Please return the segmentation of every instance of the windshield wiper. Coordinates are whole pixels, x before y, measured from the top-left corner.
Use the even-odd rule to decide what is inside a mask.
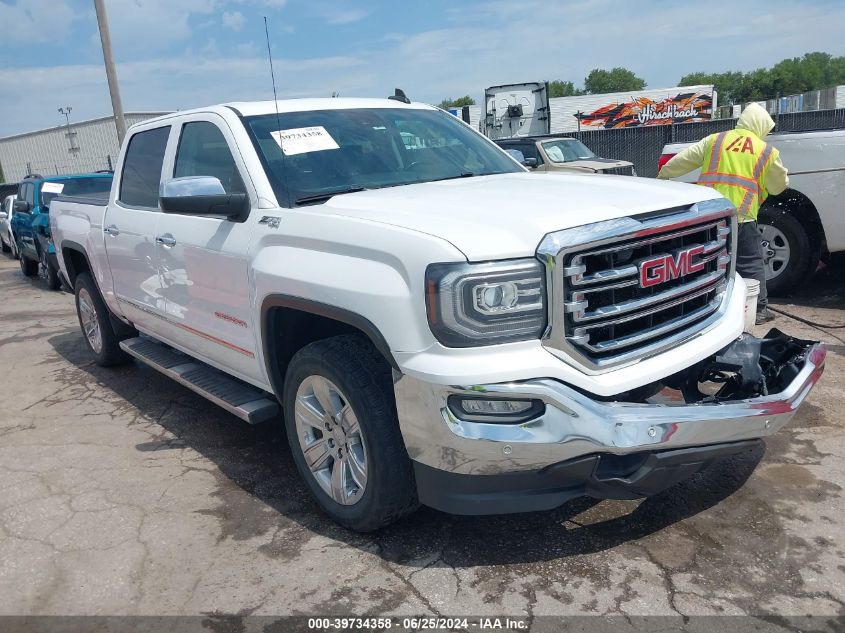
[[[423,182],[433,182],[449,180],[453,179],[468,178],[477,176],[474,172],[462,172],[458,175],[450,176],[435,179]]]
[[[367,188],[359,186],[353,186],[332,191],[315,194],[301,197],[295,200],[295,204],[300,205],[312,203],[325,202],[337,195],[360,192],[367,190]]]

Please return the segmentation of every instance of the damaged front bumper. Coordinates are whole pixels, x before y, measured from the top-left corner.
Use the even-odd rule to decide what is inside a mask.
[[[627,498],[650,495],[696,472],[715,458],[747,449],[761,438],[774,434],[791,419],[822,374],[826,351],[822,343],[795,340],[774,330],[764,340],[746,337],[676,378],[678,392],[689,398],[694,369],[723,384],[718,394],[730,393],[729,401],[700,393],[697,401],[603,401],[551,379],[463,387],[438,385],[403,376],[394,384],[400,425],[410,457],[414,460],[420,502],[452,513],[479,514],[547,509],[584,494],[602,498]],[[462,419],[449,404],[450,396],[541,402],[538,417],[515,424]],[[772,351],[763,369],[754,366],[755,348]],[[768,377],[769,385],[758,382],[760,376]]]

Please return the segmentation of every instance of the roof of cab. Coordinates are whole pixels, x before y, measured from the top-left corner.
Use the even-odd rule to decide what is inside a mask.
[[[235,110],[243,116],[275,114],[277,104],[279,113],[300,112],[304,111],[372,108],[393,108],[434,109],[430,105],[413,102],[409,104],[400,101],[389,99],[361,98],[306,98],[276,101],[244,102],[228,103],[224,105]]]
[[[79,178],[113,178],[113,172],[109,171],[97,171],[99,172],[81,173],[58,175],[52,175],[46,176],[38,174],[31,174],[24,177],[23,181],[32,180],[40,180],[46,182],[52,182],[61,181]]]
[[[99,171],[101,172],[82,173],[62,175],[52,176],[46,176],[42,179],[47,182],[59,181],[80,178],[113,178],[113,172],[107,171]]]
[[[309,111],[372,108],[399,108],[422,109],[437,109],[427,104],[413,102],[409,104],[391,99],[357,98],[303,98],[273,101],[233,102],[208,106],[189,110],[178,111],[142,121],[132,126],[148,126],[149,124],[167,120],[177,116],[211,112],[219,113],[223,110],[233,110],[240,116],[250,116]]]

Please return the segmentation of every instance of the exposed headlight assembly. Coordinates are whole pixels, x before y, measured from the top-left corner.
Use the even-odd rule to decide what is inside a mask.
[[[455,263],[430,265],[426,272],[426,295],[428,318],[432,332],[441,343],[449,347],[469,347],[540,338],[546,326],[546,307],[545,270],[542,264],[533,258],[480,264]]]

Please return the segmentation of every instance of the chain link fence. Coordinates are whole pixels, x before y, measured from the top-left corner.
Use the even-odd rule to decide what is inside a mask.
[[[706,122],[575,132],[565,134],[579,139],[599,156],[632,162],[639,176],[656,177],[659,158],[666,143],[695,142],[710,134],[733,129],[737,119],[716,119]],[[773,115],[776,125],[775,132],[790,132],[845,128],[845,108],[840,109],[799,112]]]

